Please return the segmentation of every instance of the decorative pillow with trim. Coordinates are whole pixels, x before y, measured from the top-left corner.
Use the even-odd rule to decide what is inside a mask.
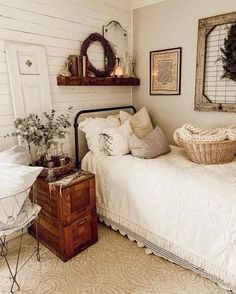
[[[132,132],[129,120],[124,123],[124,124],[117,128],[109,128],[103,131],[101,135],[101,139],[103,140],[103,149],[105,154],[111,156],[120,155],[124,155],[130,153],[129,144],[129,136]]]
[[[85,135],[87,142],[88,148],[95,153],[99,153],[103,150],[103,146],[101,142],[100,135],[102,131],[108,128],[116,128],[120,126],[120,122],[118,118],[111,117],[113,118],[87,118],[79,124],[79,129],[85,133]]]

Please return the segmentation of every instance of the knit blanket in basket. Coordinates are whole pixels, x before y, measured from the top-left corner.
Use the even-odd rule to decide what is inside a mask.
[[[177,145],[181,147],[183,147],[183,142],[188,141],[193,141],[212,142],[217,142],[227,140],[236,140],[236,125],[228,126],[229,127],[213,128],[202,128],[198,126],[195,126],[191,124],[184,124],[182,127],[177,129],[174,133],[174,139]]]

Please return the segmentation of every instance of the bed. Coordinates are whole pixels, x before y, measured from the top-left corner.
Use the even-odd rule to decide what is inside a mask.
[[[136,158],[130,155],[120,156],[110,156],[94,155],[90,150],[82,160],[82,169],[93,171],[96,175],[97,208],[100,220],[114,229],[120,231],[122,235],[127,235],[129,239],[137,241],[138,246],[144,246],[147,253],[153,253],[194,271],[226,288],[236,292],[236,171],[236,159],[232,163],[221,165],[198,165],[189,161],[182,148],[171,146],[171,153],[149,160]]]

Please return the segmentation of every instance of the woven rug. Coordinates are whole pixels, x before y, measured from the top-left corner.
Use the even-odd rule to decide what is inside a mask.
[[[41,247],[41,262],[37,262],[35,258],[31,259],[29,263],[20,271],[18,281],[21,286],[21,291],[16,293],[41,294],[49,294],[51,293],[60,294],[146,294],[224,294],[229,293],[212,282],[163,259],[153,255],[146,255],[143,249],[136,246],[136,243],[129,240],[118,233],[102,225],[99,225],[99,241],[97,243],[66,263],[63,262],[44,247]],[[5,294],[9,293],[10,285],[9,279],[2,276],[7,276],[7,269],[1,257],[0,258],[0,294]],[[24,260],[32,253],[32,249],[35,243],[33,238],[26,234],[23,243],[22,260]],[[17,250],[17,239],[10,242],[11,258],[13,263]]]

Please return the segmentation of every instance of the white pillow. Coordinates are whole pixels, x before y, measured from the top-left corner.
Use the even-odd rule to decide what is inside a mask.
[[[120,111],[120,118],[121,124],[123,124],[128,120],[129,120],[134,116],[130,114],[129,113],[124,111]]]
[[[107,118],[107,119],[112,120],[118,124],[121,125],[120,116],[119,114],[115,115],[109,115]]]
[[[31,167],[17,164],[9,163],[0,163],[0,181],[1,185],[0,200],[0,222],[7,224],[9,224],[15,220],[22,207],[22,206],[28,195],[27,189],[32,185],[43,168],[41,167]],[[13,197],[9,197],[13,195],[17,195]]]
[[[102,151],[101,136],[102,131],[108,128],[116,128],[120,126],[120,123],[118,119],[100,118],[87,118],[83,121],[79,123],[79,129],[85,133],[85,135],[87,142],[88,148],[95,153]]]
[[[107,155],[112,155],[110,156],[119,155],[124,155],[130,152],[129,145],[129,139],[128,141],[129,136],[132,132],[131,127],[129,121],[126,121],[124,124],[117,128],[109,128],[105,130],[102,132],[103,138],[103,143],[104,153]]]
[[[129,120],[133,132],[137,137],[142,138],[149,134],[151,131],[152,133],[153,128],[147,109],[144,107],[137,112],[137,113],[132,116],[128,113],[123,111],[120,111],[120,118],[122,125],[125,121]]]
[[[0,152],[0,162],[3,163],[12,163],[24,165],[29,165],[28,154],[24,146],[15,146],[11,148]]]

